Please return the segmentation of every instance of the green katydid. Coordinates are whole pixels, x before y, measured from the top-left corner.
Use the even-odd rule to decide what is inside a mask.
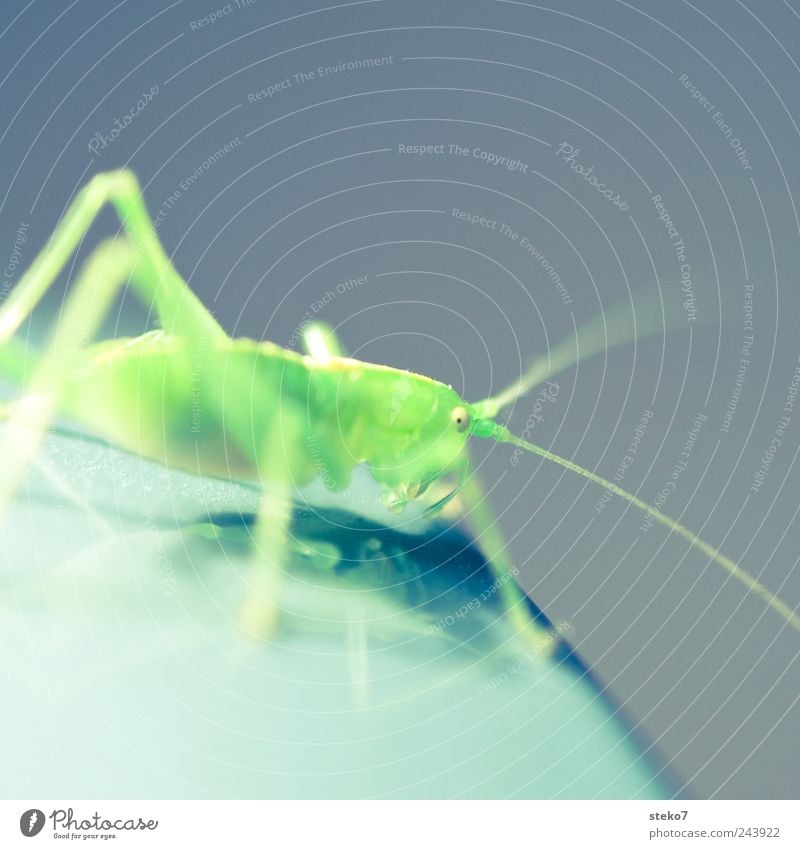
[[[476,481],[467,478],[467,442],[473,436],[511,444],[564,467],[620,496],[684,539],[736,578],[799,631],[800,615],[731,560],[682,525],[615,484],[570,461],[513,435],[495,416],[571,359],[567,346],[554,349],[556,363],[535,362],[520,379],[499,394],[476,403],[466,402],[449,386],[425,376],[348,358],[331,332],[321,325],[309,325],[303,333],[304,354],[266,342],[230,338],[178,274],[155,234],[135,176],[128,169],[98,174],[79,192],[46,245],[0,309],[0,374],[25,384],[23,396],[9,405],[0,447],[0,512],[14,495],[56,414],[72,417],[126,450],[196,474],[234,475],[258,481],[264,492],[256,521],[254,587],[241,618],[246,629],[266,634],[276,627],[281,573],[286,560],[292,491],[321,476],[329,490],[344,489],[355,466],[364,463],[385,493],[388,507],[400,509],[449,474],[461,475],[459,491],[478,516],[482,497]],[[13,337],[65,265],[99,211],[108,201],[116,208],[127,235],[101,244],[92,254],[81,271],[47,347],[36,356]],[[153,305],[162,329],[131,339],[92,341],[115,296],[128,282],[146,305]],[[485,521],[484,536],[489,561],[502,581],[504,601],[513,617],[522,617],[521,592],[509,577],[503,543]]]

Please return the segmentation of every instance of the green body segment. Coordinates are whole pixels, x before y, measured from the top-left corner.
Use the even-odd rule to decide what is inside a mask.
[[[278,431],[284,443],[284,456],[291,459],[286,470],[297,487],[319,476],[330,490],[346,488],[355,465],[366,462],[378,483],[416,493],[457,465],[468,437],[453,426],[452,410],[462,404],[456,392],[442,383],[402,370],[336,357],[321,361],[275,345],[242,339],[191,345],[162,331],[140,337],[95,344],[86,350],[65,395],[65,412],[128,450],[195,473],[270,480],[270,468],[258,468],[265,434]]]

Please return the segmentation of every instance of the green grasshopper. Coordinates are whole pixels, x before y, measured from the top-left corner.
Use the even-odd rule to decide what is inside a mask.
[[[24,395],[7,406],[0,448],[0,512],[14,496],[56,415],[71,417],[125,450],[198,475],[234,476],[257,481],[263,492],[255,525],[253,587],[240,618],[245,629],[269,635],[278,623],[280,575],[287,561],[293,491],[320,476],[329,490],[344,490],[356,465],[366,463],[389,508],[398,511],[452,474],[459,475],[460,486],[428,507],[439,510],[456,491],[474,516],[485,513],[480,487],[468,471],[467,441],[476,436],[510,444],[567,468],[640,508],[726,570],[799,631],[800,616],[739,566],[679,523],[613,483],[572,462],[515,436],[494,417],[552,373],[538,361],[503,392],[473,404],[464,400],[449,386],[423,375],[348,358],[331,331],[320,324],[307,325],[303,333],[304,354],[266,342],[230,338],[179,275],[154,232],[136,177],[128,169],[97,174],[78,194],[47,243],[0,309],[0,374],[24,385]],[[100,244],[83,265],[47,347],[37,355],[13,337],[66,264],[100,210],[109,202],[115,207],[127,235]],[[115,298],[126,284],[156,313],[161,329],[135,338],[93,341]],[[525,629],[523,595],[510,576],[504,547],[490,520],[484,518],[482,537],[511,619]]]

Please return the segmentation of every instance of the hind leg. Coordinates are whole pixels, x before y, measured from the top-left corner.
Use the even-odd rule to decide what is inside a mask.
[[[79,192],[59,223],[46,245],[20,280],[0,310],[0,346],[10,339],[36,306],[65,266],[99,212],[109,202],[115,207],[128,237],[122,240],[132,249],[137,261],[131,265],[128,271],[133,287],[145,305],[154,308],[164,330],[183,337],[190,342],[197,336],[226,339],[225,333],[174,268],[152,228],[150,218],[141,196],[140,185],[131,171],[123,170],[98,174]],[[116,293],[121,286],[111,276],[107,287]],[[98,295],[102,297],[101,286],[97,285]]]
[[[59,408],[65,388],[68,385],[82,349],[91,341],[108,312],[113,299],[129,277],[138,257],[128,240],[118,239],[102,244],[93,252],[80,272],[76,285],[70,294],[51,340],[39,357],[23,396],[7,405],[6,424],[0,437],[0,517],[36,456],[43,438]]]

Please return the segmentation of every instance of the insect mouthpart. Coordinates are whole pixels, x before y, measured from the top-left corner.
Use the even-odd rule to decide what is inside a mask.
[[[392,513],[401,513],[409,502],[414,500],[419,497],[428,489],[429,481],[418,481],[413,483],[404,483],[394,487],[388,488],[384,491],[382,498],[384,504]]]

